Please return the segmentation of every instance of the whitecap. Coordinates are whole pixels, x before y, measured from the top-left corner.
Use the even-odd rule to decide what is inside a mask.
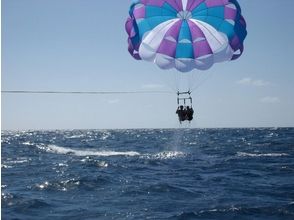
[[[216,208],[207,210],[203,210],[199,211],[200,214],[212,212],[226,212],[230,211],[234,212],[239,211],[241,210],[241,206],[240,208],[233,206],[232,206],[228,208],[224,208],[218,209]]]
[[[21,144],[28,146],[33,146],[34,144],[29,141],[25,142],[24,142]]]
[[[29,159],[25,157],[19,157],[15,159],[9,159],[5,162],[8,164],[18,164],[27,163],[32,159]]]
[[[64,163],[58,163],[57,166],[60,167],[68,167],[68,164]]]
[[[278,157],[287,156],[290,154],[282,153],[251,153],[241,152],[237,152],[237,156],[242,157]]]
[[[46,182],[45,182],[41,184],[36,184],[36,187],[42,190],[48,188],[50,184],[49,183],[47,180]]]
[[[2,199],[6,200],[7,199],[13,199],[14,198],[13,194],[9,193],[6,193],[2,192],[1,195]]]
[[[104,168],[108,167],[108,163],[104,161],[99,161],[101,162],[97,162],[96,165],[98,167],[104,167]]]
[[[81,150],[63,147],[58,146],[54,145],[48,145],[46,149],[47,152],[55,153],[60,154],[68,154],[78,156],[100,156],[104,157],[115,156],[136,156],[140,155],[140,153],[133,151],[119,152],[121,151],[101,151],[89,149]]]
[[[65,138],[72,139],[81,138],[85,136],[82,134],[79,135],[76,135],[68,136]]]
[[[94,166],[105,168],[106,168],[110,165],[105,161],[101,161],[93,159],[92,159],[88,156],[85,158],[81,159],[81,162],[86,163],[91,163],[96,165]]]
[[[146,158],[149,159],[162,159],[160,160],[174,159],[184,157],[186,156],[186,154],[182,152],[178,151],[162,151],[164,152],[160,152],[155,154],[150,154],[142,155],[141,158],[146,159]]]
[[[8,165],[2,164],[1,163],[1,168],[8,169],[13,168],[13,167]]]
[[[111,135],[111,133],[107,131],[105,132],[103,132],[102,137],[101,136],[100,140],[104,140],[108,139]]]

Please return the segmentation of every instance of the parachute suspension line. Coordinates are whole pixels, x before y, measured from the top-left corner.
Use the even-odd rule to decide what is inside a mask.
[[[202,85],[210,78],[211,78],[213,74],[211,73],[213,72],[203,72],[199,74],[197,74],[197,76],[193,79],[196,83],[197,80],[197,84],[191,88],[191,92],[192,92],[196,90]]]
[[[185,109],[188,105],[189,107],[191,106],[192,108],[192,100],[191,93],[192,93],[191,89],[194,83],[192,79],[193,74],[191,73],[179,73],[179,72],[175,74],[176,77],[174,78],[178,78],[177,83],[177,102],[178,108],[182,105]]]
[[[190,90],[193,91],[194,91],[197,86],[197,89],[200,83],[201,83],[200,81],[202,74],[200,71],[198,71],[194,74],[191,74],[191,79],[190,77],[191,85]],[[194,82],[193,84],[191,83]]]
[[[188,78],[188,82],[189,86],[188,84],[189,91],[191,91],[195,82],[198,82],[196,81],[195,81],[194,77],[195,79],[195,74],[192,73],[194,72],[190,72]]]
[[[6,94],[62,94],[81,95],[100,95],[119,94],[172,94],[172,92],[170,91],[42,91],[24,90],[3,90],[5,91],[1,91],[1,93]]]
[[[173,73],[174,81],[174,90],[177,91],[179,90],[180,86],[180,75],[176,72]]]
[[[183,79],[181,78],[183,78],[182,74],[178,72],[174,72],[173,74],[174,82],[174,89],[177,94],[179,90],[180,91],[182,87]]]

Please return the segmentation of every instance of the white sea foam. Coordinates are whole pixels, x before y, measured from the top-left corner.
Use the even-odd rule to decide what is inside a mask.
[[[164,152],[160,152],[155,154],[146,154],[141,156],[141,158],[146,159],[162,159],[160,160],[174,159],[184,157],[186,154],[182,152],[178,151],[162,151]]]
[[[277,157],[288,156],[288,154],[284,153],[251,153],[241,152],[237,152],[237,156],[242,157]]]
[[[106,131],[106,132],[103,133],[101,139],[100,137],[101,140],[105,140],[109,138],[111,135],[111,133]]]
[[[81,135],[76,135],[68,136],[65,138],[71,139],[80,138],[84,137],[84,134],[79,134]]]
[[[31,159],[29,158],[23,157],[19,157],[15,159],[8,159],[6,162],[6,163],[11,165],[12,164],[20,164],[29,162]]]
[[[58,163],[58,165],[56,166],[61,167],[68,167],[68,164],[64,163]]]
[[[8,169],[13,168],[13,167],[5,164],[1,164],[1,168]]]
[[[239,207],[232,206],[228,208],[218,209],[216,208],[208,210],[203,210],[199,211],[200,214],[210,212],[225,212],[223,213],[231,211],[233,212],[241,210],[241,207],[237,208]]]
[[[46,188],[48,188],[49,184],[49,182],[47,181],[41,184],[36,184],[36,187],[42,190]]]
[[[105,161],[100,161],[93,159],[91,159],[91,158],[87,156],[88,157],[86,157],[80,160],[82,161],[80,162],[87,163],[89,162],[94,164],[98,167],[102,167],[105,168],[109,166],[109,164]]]
[[[47,152],[50,152],[60,154],[71,154],[77,156],[101,156],[105,157],[112,156],[136,156],[140,155],[140,153],[133,151],[119,152],[121,151],[102,151],[87,149],[83,150],[79,150],[70,148],[62,147],[54,145],[48,145],[46,149]]]
[[[69,147],[63,147],[55,145],[51,145],[45,146],[46,145],[44,145],[37,146],[39,149],[44,150],[51,153],[62,154],[66,154],[83,157],[90,156],[99,156],[103,157],[118,156],[140,156],[141,159],[158,159],[163,160],[181,158],[186,156],[187,155],[183,152],[177,151],[165,151],[153,154],[149,153],[145,154],[140,154],[139,152],[133,151],[107,151],[103,150],[85,149],[86,150],[67,148]],[[107,164],[108,165],[103,165],[105,166],[109,165]]]
[[[24,145],[30,146],[33,146],[34,144],[29,141],[21,143]]]

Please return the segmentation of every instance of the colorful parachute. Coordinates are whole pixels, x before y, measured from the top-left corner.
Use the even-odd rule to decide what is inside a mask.
[[[241,8],[236,0],[133,0],[129,13],[129,17],[126,23],[126,30],[128,34],[129,51],[134,58],[140,60],[140,59],[156,63],[160,68],[165,69],[175,68],[182,72],[188,72],[194,69],[206,70],[211,67],[214,63],[233,60],[238,58],[243,53],[243,42],[247,34],[245,21],[241,14]]]

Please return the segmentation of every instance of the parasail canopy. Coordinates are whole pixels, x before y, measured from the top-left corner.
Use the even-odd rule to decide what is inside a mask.
[[[188,72],[194,69],[206,70],[210,68],[214,63],[233,60],[241,56],[243,52],[243,42],[247,34],[246,27],[246,23],[241,13],[241,8],[236,0],[133,0],[126,24],[126,30],[129,36],[128,41],[130,54],[136,59],[150,61],[155,63],[162,69],[168,69],[175,68],[182,72]]]

